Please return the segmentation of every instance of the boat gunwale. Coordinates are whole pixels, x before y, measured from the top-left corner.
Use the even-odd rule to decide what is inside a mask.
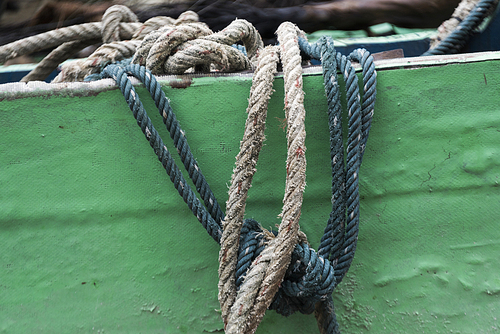
[[[54,96],[89,96],[96,95],[102,92],[118,89],[114,80],[109,78],[91,82],[77,82],[47,83],[42,81],[20,82],[0,84],[0,101],[32,97],[45,96],[49,93]],[[377,71],[404,69],[414,69],[426,67],[443,66],[453,64],[461,64],[500,60],[500,51],[483,52],[447,55],[440,55],[420,57],[400,58],[377,60],[374,63]],[[218,72],[175,75],[156,76],[162,86],[167,86],[174,81],[182,80],[185,81],[192,81],[192,79],[207,79],[218,80],[222,79],[237,80],[247,80],[253,77],[253,71],[245,71],[236,73]],[[322,75],[322,69],[320,65],[312,65],[303,67],[303,75],[307,76]],[[140,81],[135,78],[131,78],[132,85],[141,85]],[[359,73],[362,68],[356,63],[352,64]],[[277,78],[283,77],[283,72],[276,73]]]

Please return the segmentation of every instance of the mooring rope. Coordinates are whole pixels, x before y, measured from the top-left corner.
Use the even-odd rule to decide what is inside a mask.
[[[160,86],[150,71],[141,66],[132,64],[122,68],[116,65],[109,65],[103,71],[103,75],[114,79],[125,97],[134,116],[161,163],[166,170],[171,180],[181,196],[193,213],[202,224],[213,239],[219,243],[222,235],[221,222],[224,215],[218,203],[192,154],[184,134],[178,123],[169,103]],[[153,98],[180,156],[183,164],[208,210],[200,202],[184,178],[147,114],[133,86],[127,77],[127,73],[132,74],[144,83]]]
[[[272,59],[259,59],[259,72],[264,67],[265,77],[256,76],[253,82],[249,108],[254,104],[253,100],[260,100],[259,108],[248,114],[245,133],[237,159],[237,166],[233,175],[227,205],[227,211],[238,213],[231,216],[224,226],[223,238],[221,242],[219,280],[219,296],[226,333],[254,333],[266,310],[270,305],[282,281],[291,259],[291,254],[298,240],[300,211],[302,203],[302,194],[305,187],[305,110],[303,105],[302,74],[300,51],[297,42],[297,29],[292,23],[284,22],[278,29],[278,39],[281,44],[281,56],[284,67],[285,93],[285,105],[287,124],[287,139],[288,143],[287,172],[284,203],[281,215],[282,219],[277,236],[268,238],[265,248],[248,270],[235,298],[236,286],[234,282],[236,254],[238,248],[239,234],[242,226],[246,196],[262,144],[267,103],[278,60],[278,49],[270,48],[264,55]],[[262,111],[262,120],[258,119],[254,112]],[[250,176],[243,185],[243,180],[246,175]],[[256,141],[251,134],[258,136]],[[245,168],[250,168],[247,173]],[[251,156],[246,152],[252,152]]]
[[[135,15],[127,7],[116,5],[109,8],[103,16],[103,41],[105,44],[100,47],[91,55],[86,59],[74,61],[63,65],[59,74],[53,81],[54,82],[82,81],[89,75],[101,72],[102,68],[111,63],[115,63],[124,59],[132,57],[136,54],[137,50],[143,43],[141,40],[156,32],[161,24],[165,24],[163,27],[171,28],[188,24],[194,24],[198,19],[198,15],[191,11],[184,12],[175,20],[165,17],[147,21],[137,29],[131,40],[120,41],[117,32],[120,20],[130,20],[135,19]],[[205,25],[198,22],[196,23],[200,25]],[[146,34],[147,30],[150,33]]]
[[[119,6],[111,9],[100,24],[94,24],[101,29],[92,36],[80,34],[73,42],[62,36],[58,48],[51,53],[38,69],[42,73],[78,48],[103,36],[106,43],[87,59],[64,65],[58,80],[81,80],[96,77],[112,77],[117,83],[144,134],[183,200],[214,240],[221,244],[219,276],[219,297],[226,333],[254,333],[268,307],[286,316],[298,311],[306,314],[315,313],[321,333],[340,333],[333,306],[332,292],[345,275],[354,257],[359,227],[359,206],[358,175],[370,127],[375,99],[376,74],[372,58],[366,50],[357,50],[347,57],[336,53],[331,39],[325,37],[310,45],[296,26],[286,21],[277,31],[280,45],[263,48],[262,40],[252,24],[244,20],[236,20],[221,32],[215,33],[198,21],[196,13],[186,12],[176,20],[164,17],[151,19],[143,24],[122,22],[122,20],[134,21],[135,17]],[[249,101],[246,129],[232,178],[225,216],[191,152],[168,101],[150,69],[158,73],[183,73],[190,68],[197,70],[239,70],[256,68]],[[305,183],[305,111],[303,103],[301,52],[308,57],[321,60],[328,106],[332,171],[332,209],[318,252],[311,248],[304,233],[298,231]],[[246,199],[264,137],[267,104],[272,92],[272,84],[280,56],[283,64],[285,88],[285,114],[287,122],[287,152],[285,193],[278,232],[266,231],[254,220],[244,218]],[[200,201],[185,179],[149,118],[126,73],[135,76],[144,83],[156,105],[184,166],[202,200]],[[348,133],[346,150],[343,145],[342,116],[337,71],[341,73],[346,83],[348,114]],[[359,61],[363,69],[363,100],[359,93],[357,76],[349,60]],[[13,55],[8,46],[0,48],[0,54]],[[103,26],[112,27],[105,32]]]
[[[262,39],[253,25],[247,21],[237,19],[219,33],[213,33],[204,23],[196,22],[171,27],[167,26],[149,34],[144,39],[131,62],[145,66],[155,74],[182,74],[187,70],[194,67],[206,72],[211,70],[210,65],[213,65],[215,70],[226,71],[239,71],[252,68],[251,63],[263,47]],[[243,43],[246,49],[247,56],[231,45],[239,41]]]
[[[95,40],[101,38],[102,22],[94,22],[84,24],[66,27],[29,37],[1,46],[0,47],[0,64],[8,60],[23,55],[58,46],[66,42],[71,42],[77,40]],[[124,40],[132,38],[135,31],[143,25],[140,23],[120,23],[120,38]]]
[[[225,217],[192,155],[188,145],[163,92],[150,71],[139,65],[108,65],[102,75],[113,77],[117,82],[141,128],[178,191],[193,213],[216,241],[222,244],[220,258],[225,260],[233,258],[228,265],[221,261],[221,271],[228,280],[220,283],[220,296],[227,333],[254,333],[267,307],[273,309],[281,314],[288,315],[298,311],[305,313],[315,312],[320,333],[339,333],[331,295],[335,287],[343,278],[352,261],[356,246],[359,223],[359,194],[357,188],[359,169],[370,125],[375,99],[376,75],[372,58],[366,50],[356,50],[349,57],[361,63],[365,79],[362,104],[357,87],[357,78],[348,58],[335,52],[332,40],[324,37],[312,45],[302,38],[297,38],[297,28],[291,24],[284,24],[282,36],[293,31],[294,37],[283,39],[281,52],[275,47],[268,47],[261,51],[261,58],[253,85],[246,125],[251,144],[242,142],[242,149],[233,175],[230,196],[228,203],[228,218]],[[318,254],[309,246],[304,235],[298,231],[298,219],[300,215],[300,201],[305,182],[305,147],[303,141],[305,134],[302,123],[305,115],[303,111],[294,116],[291,111],[294,107],[299,109],[304,95],[296,97],[288,93],[301,87],[299,45],[302,52],[312,58],[322,59],[326,94],[328,102],[332,165],[332,191],[338,192],[339,203],[333,203],[331,218],[337,215],[339,219],[329,219]],[[266,105],[272,91],[269,86],[276,69],[278,53],[285,54],[290,46],[294,49],[291,58],[297,63],[289,68],[284,65],[287,91],[285,102],[288,122],[289,156],[292,160],[287,162],[287,187],[282,217],[284,222],[277,233],[265,232],[255,220],[243,220],[245,200],[263,138]],[[180,155],[184,165],[204,201],[205,208],[188,185],[147,115],[127,76],[127,72],[137,77],[145,84],[160,112]],[[342,140],[342,120],[337,75],[338,66],[346,82],[349,116],[346,162],[344,166]],[[281,256],[284,251],[277,251],[274,243],[284,244],[288,240],[289,257]],[[225,247],[225,232],[229,238],[232,233],[232,247]],[[288,214],[286,200],[299,195],[294,199]],[[288,181],[293,175],[300,175],[304,181]],[[303,159],[302,168],[290,161]],[[265,92],[260,100],[252,96],[259,92]],[[256,288],[246,289],[257,281]],[[300,140],[292,136],[296,130]],[[229,221],[237,223],[230,228]]]
[[[226,205],[226,216],[223,222],[223,228],[224,232],[221,239],[221,249],[219,255],[219,301],[221,305],[222,318],[225,324],[231,323],[229,328],[226,324],[226,332],[231,333],[233,321],[228,320],[228,316],[235,314],[230,312],[235,302],[237,291],[236,279],[237,273],[238,251],[240,247],[241,230],[244,222],[244,215],[247,195],[256,169],[256,165],[263,142],[268,100],[273,92],[273,83],[279,57],[279,49],[274,46],[268,46],[261,51],[258,64],[253,76],[248,108],[247,109],[248,116],[245,125],[244,137],[240,143],[240,151],[236,157],[236,163],[231,180],[228,199]],[[254,299],[257,289],[244,296],[250,300]],[[250,302],[242,304],[251,307]],[[247,266],[244,271],[246,273]]]

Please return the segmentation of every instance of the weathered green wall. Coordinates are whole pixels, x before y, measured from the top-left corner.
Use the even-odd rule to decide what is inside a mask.
[[[47,95],[0,101],[0,333],[209,333],[222,331],[217,294],[218,245],[211,239],[179,197],[140,130],[118,89],[89,96]],[[372,129],[360,174],[361,219],[358,249],[350,272],[335,292],[335,304],[343,333],[494,333],[500,329],[500,144],[500,61],[412,69],[382,70],[378,73],[378,97]],[[165,88],[197,159],[220,202],[224,207],[228,184],[243,131],[250,78],[196,78],[187,89]],[[305,76],[308,172],[301,227],[315,248],[318,244],[331,207],[326,106],[320,74]],[[285,179],[285,134],[282,129],[283,107],[283,81],[278,79],[270,105],[265,142],[247,205],[247,214],[268,227],[278,224]],[[317,333],[314,315],[293,315],[287,319],[268,311],[257,333]],[[172,144],[145,89],[137,90],[167,144]]]

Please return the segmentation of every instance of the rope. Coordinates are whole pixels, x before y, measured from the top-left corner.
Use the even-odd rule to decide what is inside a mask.
[[[103,15],[102,20],[102,26],[101,31],[102,39],[104,43],[109,43],[122,40],[120,38],[120,23],[125,22],[138,22],[138,18],[128,7],[121,5],[114,5],[107,9]]]
[[[166,97],[151,72],[138,65],[129,65],[124,68],[112,64],[103,69],[103,75],[114,79],[125,97],[134,116],[150,144],[180,195],[194,214],[214,240],[219,243],[222,233],[220,225],[224,216],[212,192],[191,152],[183,131],[180,127]],[[153,98],[165,125],[171,137],[185,167],[198,192],[204,201],[206,208],[202,206],[200,202],[184,178],[147,114],[135,90],[127,76],[127,72],[133,75],[143,82]]]
[[[471,10],[470,0],[463,0],[453,14],[451,19],[444,22],[438,29],[439,34],[436,38],[436,40],[431,42],[431,48],[421,56],[449,54],[450,53],[455,53],[465,46],[474,31],[493,10],[498,3],[498,0],[480,0]],[[449,31],[454,28],[454,31]]]
[[[96,22],[92,23],[87,23],[58,29],[29,37],[1,46],[0,47],[0,64],[8,60],[16,57],[46,49],[55,47],[67,42],[78,40],[93,40],[101,38],[102,22]],[[125,40],[130,39],[135,31],[142,26],[140,23],[120,23],[120,39]]]
[[[229,334],[233,329],[227,326],[229,313],[236,297],[236,265],[238,260],[237,256],[239,247],[240,235],[243,224],[246,200],[253,176],[256,170],[255,168],[263,142],[268,100],[273,92],[272,86],[277,68],[279,49],[273,46],[268,46],[262,50],[257,67],[254,73],[247,111],[248,115],[245,126],[245,132],[240,145],[240,151],[236,158],[236,166],[233,171],[226,208],[226,215],[223,225],[224,232],[221,239],[221,249],[219,255],[219,301],[221,305],[222,316],[226,329]],[[254,299],[255,295],[248,294],[247,298]],[[242,328],[245,326],[237,326],[236,329]],[[242,305],[250,305],[248,302]]]
[[[128,40],[126,41],[118,41],[104,44],[91,54],[88,58],[67,63],[61,66],[61,72],[53,79],[52,83],[83,81],[86,76],[100,72],[107,65],[133,56],[138,45],[142,42],[138,40]]]
[[[144,24],[124,23],[119,20],[136,20],[126,9],[114,8],[104,17],[105,24],[86,24],[78,27],[98,27],[100,31],[85,35],[73,27],[60,29],[58,38],[51,32],[42,34],[51,41],[43,41],[45,47],[56,41],[61,45],[49,55],[39,68],[41,73],[78,48],[102,35],[108,42],[87,59],[64,67],[57,80],[78,80],[95,75],[113,78],[117,82],[146,138],[154,150],[178,192],[191,210],[215,241],[221,243],[219,297],[227,333],[254,333],[268,307],[288,316],[294,312],[315,313],[321,333],[338,333],[331,293],[350,267],[356,246],[359,222],[358,173],[370,126],[375,98],[375,73],[372,59],[368,52],[357,50],[347,57],[335,53],[332,40],[324,38],[312,45],[308,44],[297,27],[290,23],[283,23],[277,31],[281,49],[272,46],[264,49],[260,36],[253,26],[245,20],[236,20],[224,30],[215,34],[197,20],[196,14],[187,12],[176,20],[164,17],[148,21]],[[224,215],[193,156],[169,103],[151,71],[130,61],[144,64],[157,72],[183,73],[190,68],[206,70],[239,70],[257,67],[252,88],[245,134],[234,172],[227,206],[228,216]],[[331,139],[333,209],[317,254],[309,245],[298,224],[305,185],[305,136],[301,62],[300,51],[312,58],[323,59],[325,86],[329,107],[329,124]],[[278,54],[282,56],[285,82],[285,107],[287,123],[287,173],[284,202],[281,214],[282,221],[277,233],[265,230],[254,220],[243,220],[246,199],[264,137],[267,103],[272,93],[272,81],[277,68]],[[153,125],[126,74],[134,75],[145,84],[160,113],[192,182],[203,201],[203,205],[186,181]],[[340,99],[337,81],[337,66],[346,81],[349,115],[347,149],[343,148]],[[362,106],[355,73],[349,59],[360,61],[365,79]],[[29,44],[40,46],[41,40],[29,39],[25,44],[16,42],[0,48],[0,55],[13,56],[13,44],[24,52]],[[132,56],[118,65],[105,65]],[[112,34],[102,27],[111,25]],[[78,37],[72,43],[68,36]],[[124,36],[133,40],[119,41]],[[25,79],[40,75],[35,72]],[[244,49],[238,46],[237,42],[244,43]]]
[[[235,20],[228,27],[217,33],[213,33],[205,24],[196,22],[175,26],[167,26],[146,36],[133,59],[133,63],[145,66],[155,74],[181,74],[192,68],[207,72],[211,70],[212,65],[214,70],[227,71],[239,71],[251,68],[251,63],[256,57],[259,51],[263,46],[263,42],[254,26],[246,20]],[[241,41],[245,46],[248,57],[231,45]]]
[[[40,80],[45,80],[58,66],[61,63],[68,59],[77,52],[81,50],[90,45],[92,45],[100,42],[99,39],[92,40],[86,39],[88,40],[81,40],[69,42],[64,43],[55,49],[51,52],[43,59],[38,63],[36,67],[21,79],[21,82],[26,82]]]
[[[127,6],[116,5],[109,8],[104,14],[103,19],[102,35],[104,44],[86,59],[80,60],[65,64],[61,67],[61,72],[52,82],[84,81],[84,77],[101,72],[103,68],[109,64],[134,56],[138,47],[141,45],[141,39],[147,36],[146,33],[150,31],[154,31],[161,25],[170,23],[175,25],[198,20],[197,14],[191,11],[183,12],[176,21],[170,18],[162,17],[147,21],[137,29],[133,36],[133,40],[119,41],[119,25],[121,20],[130,21],[137,21],[137,17]]]
[[[259,133],[258,138],[263,138],[263,124],[253,115],[249,114],[243,139],[232,179],[227,209],[232,215],[226,217],[220,255],[219,286],[219,296],[226,333],[254,333],[266,309],[270,306],[286,316],[298,310],[304,313],[315,313],[321,333],[339,333],[331,294],[335,286],[342,280],[352,261],[356,247],[359,224],[359,195],[357,185],[360,165],[370,127],[375,99],[376,74],[372,58],[366,50],[356,50],[348,57],[337,55],[333,47],[333,40],[324,38],[312,46],[303,39],[299,39],[303,52],[316,59],[322,59],[325,81],[325,88],[329,103],[329,120],[332,149],[332,189],[335,201],[320,249],[320,256],[305,243],[305,239],[298,240],[297,234],[280,239],[281,231],[294,232],[292,225],[286,225],[285,214],[277,236],[267,234],[265,248],[259,243],[249,241],[248,232],[238,238],[238,230],[244,231],[243,219],[246,196],[255,168],[256,161],[262,142],[250,136],[253,130]],[[346,167],[343,158],[340,96],[337,81],[337,66],[339,66],[347,86],[349,124]],[[291,58],[298,58],[295,67],[284,59],[286,95],[285,104],[287,110],[296,101],[290,87],[301,88],[299,47]],[[305,149],[303,143],[293,146],[301,136],[293,135],[293,131],[303,128],[293,121],[294,117],[287,113],[289,145],[289,159],[303,156]],[[245,251],[245,258],[256,259],[251,263],[236,267],[236,286],[240,288],[235,298],[232,273],[234,264],[230,259],[239,244],[240,248],[248,249],[250,243],[252,256]],[[297,41],[296,28],[290,23],[280,26],[278,38],[283,48],[282,54],[285,59],[287,47]],[[361,63],[365,79],[363,101],[361,105],[355,72],[350,63],[350,58]],[[290,193],[287,182],[284,211],[288,194],[299,194],[301,198],[290,200],[295,204],[294,219],[299,220],[303,186],[296,182],[291,182],[293,189]],[[287,176],[298,170],[289,160],[287,164]],[[291,261],[285,252],[276,251],[277,245],[290,249]],[[266,106],[269,95],[262,94],[262,106]],[[292,77],[290,68],[299,69],[298,76]],[[252,88],[250,102],[251,106],[256,89]],[[259,87],[259,80],[254,79],[252,87]],[[299,102],[303,102],[303,92],[296,97]],[[342,228],[347,213],[346,228]],[[294,264],[292,270],[287,269],[290,263]],[[252,251],[258,249],[255,253],[260,253],[256,258]],[[249,146],[252,139],[255,147]],[[265,109],[262,117],[265,121]],[[273,61],[269,66],[275,66]]]
[[[113,77],[118,83],[143,132],[153,148],[177,190],[197,218],[217,242],[221,242],[222,232],[220,224],[224,216],[214,197],[193,158],[190,163],[185,157],[192,157],[188,144],[180,144],[181,140],[185,140],[182,130],[168,125],[177,123],[167,100],[151,73],[143,67],[136,65],[128,65],[123,69],[115,65],[110,65],[103,70],[103,75]],[[336,276],[342,277],[350,263],[340,265],[343,261],[331,261],[319,255],[306,244],[305,237],[291,237],[294,242],[290,260],[278,264],[288,268],[270,307],[282,314],[287,315],[298,310],[305,313],[315,312],[321,333],[338,333],[338,325],[335,318],[331,294],[337,283]],[[305,40],[299,39],[300,46],[303,52],[314,58],[323,58],[324,69],[331,69],[324,73],[329,106],[329,123],[333,123],[334,117],[331,112],[339,101],[333,101],[332,87],[338,87],[335,67],[339,63],[348,85],[347,99],[355,102],[349,103],[351,119],[355,109],[360,109],[362,115],[358,118],[370,120],[373,108],[375,77],[372,58],[364,51],[354,52],[351,57],[360,60],[368,79],[365,81],[362,107],[356,108],[350,104],[360,104],[357,90],[349,87],[356,85],[350,69],[350,63],[344,56],[336,55],[332,40],[324,38],[317,43],[310,46]],[[253,280],[253,274],[261,271],[243,269],[249,261],[254,263],[254,268],[261,264],[270,264],[272,260],[272,247],[263,248],[264,239],[268,244],[278,240],[279,233],[294,226],[284,224],[277,236],[269,232],[265,232],[254,220],[245,220],[242,225],[239,240],[238,260],[236,267],[236,286],[240,286],[240,292],[244,291],[245,282]],[[183,177],[144,110],[135,91],[126,76],[127,71],[145,83],[159,110],[178,150],[185,167],[190,172],[199,172],[198,176],[189,174],[208,209],[204,208]],[[352,229],[357,230],[357,224],[352,225],[352,219],[347,222],[346,234],[341,238],[344,247],[353,254],[355,247],[352,246]],[[228,317],[228,332],[233,324],[239,325],[246,321],[233,320],[232,315],[239,315],[239,306],[247,304],[235,298],[240,303],[235,302]],[[254,312],[249,312],[251,322],[242,327],[249,332],[254,331],[262,316]],[[361,137],[363,127],[367,132],[370,126],[350,121],[349,137],[358,132],[351,130],[357,125]],[[352,178],[359,170],[359,164],[348,162],[345,173]],[[265,290],[275,288],[270,284],[259,288],[255,299],[263,298]],[[263,131],[264,118],[261,110],[255,125],[259,131]],[[289,134],[298,127],[289,111]],[[289,177],[296,170],[291,163],[287,163]],[[253,90],[263,89],[268,92],[272,91],[254,83]],[[347,186],[346,197],[357,197]],[[291,108],[293,104],[287,95],[286,103]],[[268,71],[275,72],[272,63],[268,65]],[[249,118],[247,125],[253,126],[254,118]],[[335,63],[327,64],[327,59],[333,59]],[[253,154],[255,160],[255,148],[249,148]],[[263,59],[267,56],[268,48],[263,53]],[[253,106],[258,109],[265,108],[263,103],[260,107]],[[337,164],[332,159],[332,168]],[[240,296],[251,296],[241,292]],[[292,79],[292,86],[298,81]],[[354,146],[361,150],[361,144]],[[359,205],[353,205],[359,212]],[[338,276],[337,269],[343,270]],[[357,142],[367,142],[362,138]],[[346,257],[346,252],[342,252],[342,256]],[[336,56],[329,58],[329,53]],[[296,186],[294,190],[301,189]],[[260,66],[265,67],[264,62]],[[340,118],[336,120],[340,124]]]
[[[109,8],[103,15],[102,24],[89,24],[59,29],[15,42],[0,48],[0,56],[6,54],[6,59],[19,55],[36,51],[46,48],[56,46],[51,44],[58,41],[60,45],[47,56],[27,75],[20,80],[23,82],[38,80],[44,80],[58,65],[66,60],[78,51],[88,46],[99,42],[100,36],[105,43],[118,42],[121,38],[128,39],[132,38],[132,33],[140,27],[136,16],[127,6],[116,5]],[[102,47],[86,61],[75,62],[75,64],[63,66],[63,73],[58,76],[54,82],[83,80],[84,76],[97,71],[86,69],[93,66],[100,60],[105,58],[99,65],[106,64],[130,55],[130,46],[136,42],[121,42]],[[8,53],[10,49],[21,48],[17,53]],[[80,35],[73,38],[69,37],[76,32]],[[135,24],[127,27],[127,23]]]

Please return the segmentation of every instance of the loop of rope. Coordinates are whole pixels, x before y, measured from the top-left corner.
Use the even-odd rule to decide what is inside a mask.
[[[129,65],[124,68],[113,64],[106,67],[103,71],[104,76],[111,77],[116,81],[136,119],[138,124],[157,155],[162,165],[166,170],[171,180],[181,196],[191,210],[215,241],[219,243],[222,233],[220,225],[224,215],[192,154],[183,132],[179,125],[167,99],[151,72],[138,65]],[[135,90],[127,76],[127,72],[133,75],[143,82],[153,98],[180,156],[189,175],[208,210],[202,205],[184,178],[147,114]]]
[[[100,42],[100,39],[93,40],[81,40],[69,42],[64,43],[50,52],[47,56],[40,61],[35,68],[26,75],[19,81],[26,82],[39,80],[43,80],[49,76],[61,63],[68,59],[77,52],[85,48],[86,47]]]
[[[224,319],[227,333],[254,333],[266,310],[271,304],[282,282],[290,262],[292,253],[298,240],[300,212],[305,184],[305,130],[304,126],[305,110],[303,105],[302,74],[300,51],[297,42],[297,27],[291,23],[285,21],[278,29],[278,39],[281,45],[280,51],[284,70],[285,92],[285,107],[287,123],[287,133],[288,151],[286,164],[287,172],[283,209],[280,215],[282,219],[277,236],[267,240],[266,247],[254,261],[248,270],[230,310],[229,316]],[[234,178],[231,186],[236,187],[237,183]],[[221,300],[221,307],[227,307]],[[221,267],[225,258],[221,258]],[[231,201],[232,194],[230,193],[229,205]],[[224,228],[223,240],[226,233]],[[261,145],[257,144],[259,151]],[[273,63],[274,69],[277,63]],[[233,229],[231,234],[235,234]],[[237,164],[241,163],[238,159]]]
[[[197,23],[188,23],[176,26],[166,26],[147,35],[142,42],[132,60],[132,63],[143,65],[155,74],[161,73],[165,73],[163,66],[166,60],[172,52],[175,49],[185,42],[203,36],[213,33],[204,23],[195,22]]]
[[[138,22],[138,18],[127,6],[119,5],[114,5],[107,9],[103,15],[102,20],[102,26],[101,31],[102,39],[104,43],[109,43],[122,40],[120,38],[120,22]]]
[[[68,64],[64,64],[61,68],[61,73],[52,82],[77,81],[83,81],[85,77],[101,72],[103,68],[109,64],[134,56],[139,45],[141,45],[140,39],[144,38],[149,31],[153,31],[163,24],[174,25],[198,20],[197,14],[191,11],[182,13],[177,20],[164,17],[148,20],[137,29],[132,40],[123,41],[119,41],[119,34],[120,20],[129,21],[136,21],[137,17],[127,6],[116,5],[109,8],[104,15],[102,29],[103,40],[105,44],[100,47],[91,55],[87,59],[75,61]]]
[[[240,237],[240,232],[242,228],[247,194],[251,184],[259,154],[264,140],[265,121],[267,114],[267,103],[273,91],[272,86],[277,67],[279,49],[275,47],[267,47],[262,51],[257,68],[254,74],[249,103],[247,110],[248,115],[245,127],[245,133],[240,145],[240,151],[236,158],[236,166],[233,171],[228,200],[226,204],[226,217],[223,223],[224,232],[221,241],[221,249],[219,255],[219,301],[221,305],[222,316],[227,332],[244,330],[245,324],[234,324],[230,318],[234,305],[239,305],[236,301],[236,289],[235,276]],[[235,312],[239,313],[245,311],[249,312],[253,303],[244,303],[242,309]],[[255,298],[256,290],[254,289],[244,297],[249,300]],[[250,261],[243,267],[248,268]],[[240,274],[244,273],[246,269],[242,272],[240,267]]]
[[[86,60],[74,62],[70,65],[63,66],[63,72],[53,82],[72,81],[80,81],[88,75],[97,72],[110,62],[114,62],[130,55],[131,51],[135,49],[135,44],[132,42],[111,43],[120,41],[121,27],[121,23],[125,23],[130,22],[134,23],[138,21],[137,17],[127,6],[115,5],[107,9],[103,16],[101,29],[102,41],[110,44],[106,44],[97,50]],[[60,64],[77,52],[90,45],[98,43],[100,40],[86,39],[66,42],[55,49],[41,61],[37,65],[31,72],[21,79],[21,82],[25,82],[37,80],[44,80]]]
[[[104,67],[110,64],[133,56],[138,45],[140,45],[140,40],[128,40],[126,41],[117,41],[102,45],[87,58],[66,63],[61,66],[61,72],[53,79],[52,83],[82,81],[89,75],[101,72]]]

